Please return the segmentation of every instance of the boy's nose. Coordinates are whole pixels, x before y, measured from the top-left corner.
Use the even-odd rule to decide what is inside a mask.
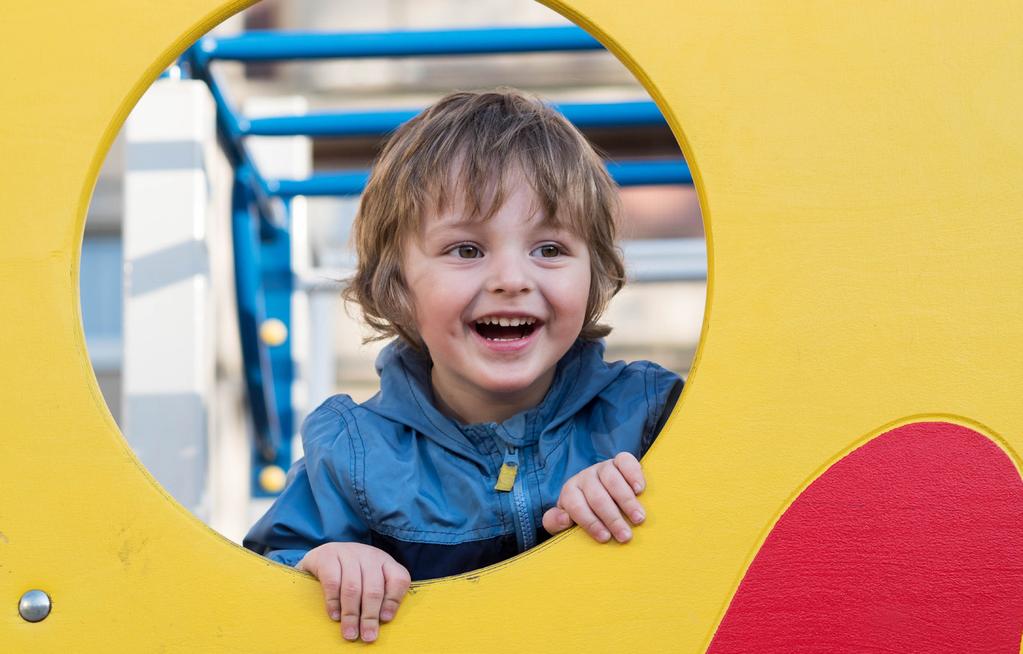
[[[523,262],[518,261],[516,257],[508,256],[494,256],[492,260],[492,264],[486,285],[487,292],[500,294],[515,295],[531,291],[534,287],[533,282],[525,268]]]

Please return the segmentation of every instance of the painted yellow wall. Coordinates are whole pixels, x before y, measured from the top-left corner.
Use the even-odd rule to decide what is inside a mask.
[[[551,0],[549,4],[591,30],[627,61],[666,110],[696,174],[710,241],[711,279],[702,346],[682,403],[647,459],[649,520],[629,546],[597,545],[577,530],[480,574],[420,585],[373,647],[378,651],[702,651],[731,595],[764,535],[794,495],[831,462],[882,428],[909,418],[940,416],[990,433],[1014,455],[1023,447],[1023,315],[1019,300],[1023,279],[1023,75],[1023,7],[1017,1],[900,3],[846,0],[824,3]],[[245,0],[9,2],[0,21],[0,55],[5,72],[0,99],[0,399],[0,607],[0,641],[5,651],[332,652],[345,645],[324,613],[317,582],[244,551],[217,536],[171,500],[138,465],[107,412],[88,363],[77,302],[78,258],[88,197],[107,148],[134,101],[176,54]],[[28,588],[45,588],[54,599],[53,615],[39,624],[24,623],[13,608]]]

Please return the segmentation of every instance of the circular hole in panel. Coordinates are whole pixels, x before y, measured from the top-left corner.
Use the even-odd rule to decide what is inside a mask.
[[[348,136],[252,136],[244,139],[246,152],[265,187],[250,174],[236,175],[222,121],[219,134],[209,84],[174,66],[143,97],[111,149],[93,195],[82,251],[81,292],[85,333],[94,369],[109,408],[135,452],[156,478],[184,507],[237,543],[274,501],[293,462],[303,455],[298,426],[324,399],[341,392],[362,403],[380,389],[374,362],[384,343],[362,344],[368,329],[344,309],[339,290],[355,263],[348,239],[358,204],[358,195],[275,197],[275,180],[299,180],[327,172],[367,170],[382,145],[387,125]],[[383,112],[421,108],[454,90],[511,86],[532,92],[562,107],[603,104],[612,112],[632,105],[638,115],[581,128],[585,135],[621,174],[622,243],[630,283],[610,302],[602,321],[614,328],[606,340],[606,360],[653,360],[685,377],[693,359],[702,323],[706,281],[706,254],[699,205],[674,138],[664,121],[641,118],[653,107],[648,95],[627,69],[607,51],[598,51],[304,61],[213,62],[210,66],[243,128],[257,118],[339,112]],[[572,24],[551,10],[526,0],[385,2],[321,0],[266,0],[220,25],[210,36],[222,42],[258,30],[338,32],[561,26]],[[238,238],[249,241],[250,250],[239,249]],[[304,127],[328,129],[327,121]]]

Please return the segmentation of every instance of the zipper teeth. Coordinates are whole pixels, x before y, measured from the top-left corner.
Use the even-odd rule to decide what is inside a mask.
[[[512,499],[514,503],[513,512],[518,532],[517,540],[523,551],[532,547],[536,544],[536,537],[528,507],[528,499],[525,492],[525,486],[524,475],[517,448],[509,447],[505,457],[504,464],[514,463],[516,471],[515,477],[511,489]]]
[[[532,524],[523,490],[524,481],[522,475],[518,475],[513,486],[513,493],[519,518],[520,527],[522,531],[524,549],[529,549],[535,545],[535,535]]]

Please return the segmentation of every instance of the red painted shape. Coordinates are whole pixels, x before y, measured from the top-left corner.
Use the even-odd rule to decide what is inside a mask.
[[[1023,622],[1023,481],[1007,455],[986,437],[970,429],[949,423],[931,422],[902,426],[879,436],[838,461],[804,491],[778,521],[745,575],[709,648],[709,654],[839,652],[1019,654]]]

